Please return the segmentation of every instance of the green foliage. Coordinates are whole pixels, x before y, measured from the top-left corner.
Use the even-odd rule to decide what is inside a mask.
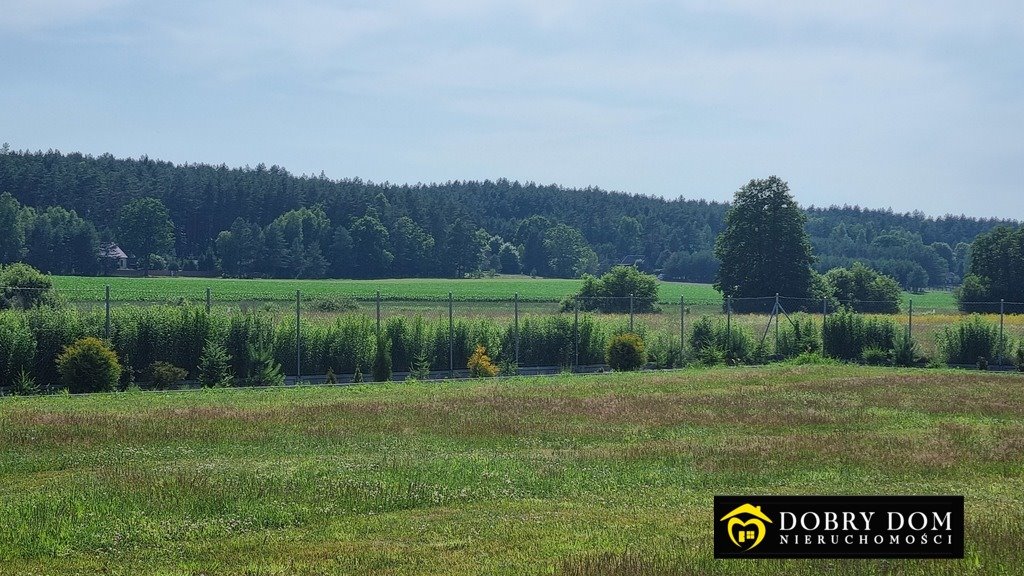
[[[887,354],[895,348],[896,335],[900,330],[891,319],[870,317],[848,311],[841,311],[827,316],[822,330],[823,352],[828,357],[854,362],[863,360],[866,349],[873,348],[881,350]]]
[[[391,380],[392,372],[392,361],[390,352],[387,341],[382,337],[376,340],[375,353],[372,368],[373,378],[375,382],[385,382]]]
[[[802,354],[819,352],[821,347],[821,341],[818,327],[812,318],[804,315],[794,315],[792,319],[792,325],[788,322],[780,322],[779,338],[776,344],[776,354],[783,358],[791,358]]]
[[[998,312],[1000,299],[1004,299],[1009,302],[1024,302],[1024,227],[1000,226],[977,236],[971,246],[969,274],[965,279],[959,297],[961,310],[973,312]]]
[[[197,373],[197,379],[202,387],[223,387],[230,386],[233,381],[230,366],[231,357],[224,346],[212,339],[208,339],[204,346],[203,352],[200,358]]]
[[[473,377],[479,378],[496,376],[499,372],[498,368],[492,361],[488,355],[486,347],[482,345],[477,345],[473,353],[467,361],[467,367]]]
[[[647,362],[644,343],[638,334],[631,333],[624,333],[613,336],[606,347],[605,362],[615,371],[633,371],[642,367]]]
[[[750,362],[755,354],[755,343],[747,330],[738,325],[729,326],[725,320],[712,321],[708,316],[701,316],[693,325],[688,343],[693,357],[701,364],[710,365],[725,362],[732,364]]]
[[[10,312],[0,312],[0,386],[13,385],[24,371],[31,371],[36,353],[36,343],[28,323],[23,315]]]
[[[115,391],[122,371],[116,354],[100,338],[88,337],[76,341],[67,347],[57,359],[56,364],[64,386],[71,393]]]
[[[547,258],[547,269],[552,276],[563,278],[576,278],[588,273],[595,273],[598,262],[597,254],[590,248],[582,234],[578,229],[564,224],[557,224],[545,231],[543,243],[545,254]]]
[[[898,331],[895,338],[893,354],[892,354],[895,365],[903,367],[909,367],[917,364],[919,355],[917,343],[910,335],[903,331]]]
[[[22,263],[16,263],[8,266],[0,267],[0,309],[11,308],[26,309],[46,304],[52,304],[55,300],[51,278],[29,265]]]
[[[353,375],[353,383],[363,383],[363,375],[360,367],[357,365],[355,368]]]
[[[887,350],[874,346],[868,346],[863,349],[861,359],[865,364],[879,366],[888,365],[893,361],[891,350]]]
[[[633,312],[646,313],[655,312],[658,299],[658,281],[655,276],[641,272],[632,266],[615,266],[599,278],[586,275],[583,279],[583,286],[577,294],[563,303],[563,310],[571,309],[575,299],[579,301],[581,310],[599,310],[603,312],[628,312],[630,308],[630,296],[632,295]]]
[[[41,390],[33,377],[24,369],[22,369],[14,380],[11,390],[12,394],[23,396],[39,394]]]
[[[24,255],[26,238],[22,215],[22,206],[9,192],[3,192],[0,196],[0,266],[10,263],[20,261]],[[4,285],[0,281],[0,286]]]
[[[147,197],[131,201],[122,207],[119,213],[117,234],[118,240],[124,250],[130,255],[142,258],[148,267],[148,256],[152,254],[162,256],[173,255],[174,245],[174,226],[167,209],[159,199]]]
[[[1019,372],[1024,372],[1024,342],[1021,342],[1018,346],[1016,351],[1015,358],[1015,363],[1017,368]]]
[[[898,313],[900,309],[901,288],[898,282],[892,278],[881,274],[859,262],[855,262],[850,268],[835,268],[827,272],[823,277],[831,289],[831,295],[843,306],[855,312],[888,313]]]
[[[248,379],[249,386],[279,386],[284,384],[284,376],[280,365],[274,358],[273,351],[269,348],[262,348],[250,345],[250,350],[247,355],[251,359],[252,365],[252,372]]]
[[[763,180],[752,180],[736,192],[732,207],[725,217],[725,228],[715,242],[715,253],[721,262],[715,286],[721,293],[738,298],[756,298],[778,293],[789,298],[808,298],[811,291],[811,265],[813,261],[809,239],[804,227],[806,217],[790,194],[788,185],[776,176]],[[743,312],[747,302],[736,302],[735,310]]]
[[[977,315],[973,315],[967,319],[961,321],[951,327],[946,327],[938,334],[937,342],[940,353],[948,364],[974,364],[979,358],[994,359],[1000,353],[999,330],[998,325],[986,321]]]
[[[153,388],[159,390],[164,390],[173,388],[188,376],[188,371],[169,363],[161,361],[155,361],[149,367],[147,371],[149,380]]]

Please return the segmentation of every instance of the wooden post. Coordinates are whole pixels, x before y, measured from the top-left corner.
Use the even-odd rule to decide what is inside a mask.
[[[207,287],[205,291],[205,305],[207,314],[211,313],[211,288]]]
[[[449,378],[454,378],[454,337],[453,314],[453,299],[452,292],[449,292],[448,297],[449,327]]]
[[[680,297],[680,362],[682,363],[685,352],[685,304],[684,297],[682,294]]]
[[[632,334],[634,331],[634,294],[631,293],[629,296],[629,330]]]
[[[514,326],[515,348],[515,362],[517,373],[519,368],[520,356],[520,343],[519,320],[519,296],[517,291],[514,295]]]
[[[298,384],[301,378],[301,291],[296,289],[296,339],[295,343],[296,349],[296,384]]]
[[[105,339],[110,340],[111,327],[110,304],[110,288],[109,284],[105,286],[105,330],[104,335]]]

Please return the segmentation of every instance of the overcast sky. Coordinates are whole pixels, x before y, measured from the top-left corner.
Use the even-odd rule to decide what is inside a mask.
[[[814,0],[571,1],[413,0],[348,2],[266,1],[0,0],[0,139],[15,149],[54,149],[238,166],[275,163],[293,172],[399,183],[502,178],[666,196],[726,200],[747,180],[775,174],[787,180],[802,205],[855,204],[904,210],[1024,219],[1024,1],[864,0],[843,3]]]

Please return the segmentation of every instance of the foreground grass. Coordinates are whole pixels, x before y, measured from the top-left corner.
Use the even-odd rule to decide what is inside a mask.
[[[773,368],[352,387],[214,391],[0,399],[0,572],[14,574],[112,573],[117,574],[449,574],[504,573],[548,574],[943,573],[1014,574],[1024,560],[1019,542],[1024,535],[1024,377],[947,371],[901,371],[840,366]],[[965,494],[967,506],[967,559],[963,561],[740,562],[711,560],[712,495],[722,493]]]

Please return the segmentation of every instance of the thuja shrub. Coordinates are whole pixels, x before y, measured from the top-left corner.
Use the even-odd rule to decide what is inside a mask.
[[[112,391],[116,389],[121,373],[121,366],[115,353],[100,339],[93,337],[87,337],[70,344],[57,359],[56,364],[62,381],[70,393]]]
[[[486,347],[482,345],[477,345],[473,353],[468,360],[467,367],[473,377],[492,377],[497,375],[499,370],[488,355]]]
[[[646,354],[643,340],[635,333],[624,333],[611,337],[606,349],[606,363],[613,369],[617,371],[631,371],[639,369],[646,363]]]
[[[977,315],[973,315],[969,318],[961,321],[951,327],[946,326],[938,336],[938,348],[945,361],[950,364],[975,364],[979,358],[994,359],[999,353],[1000,346],[998,325],[986,321]]]
[[[897,334],[900,330],[891,319],[870,317],[847,311],[840,311],[827,317],[824,322],[822,332],[822,344],[824,354],[829,357],[848,361],[857,362],[862,360],[866,349],[877,349],[889,354],[895,347]]]

